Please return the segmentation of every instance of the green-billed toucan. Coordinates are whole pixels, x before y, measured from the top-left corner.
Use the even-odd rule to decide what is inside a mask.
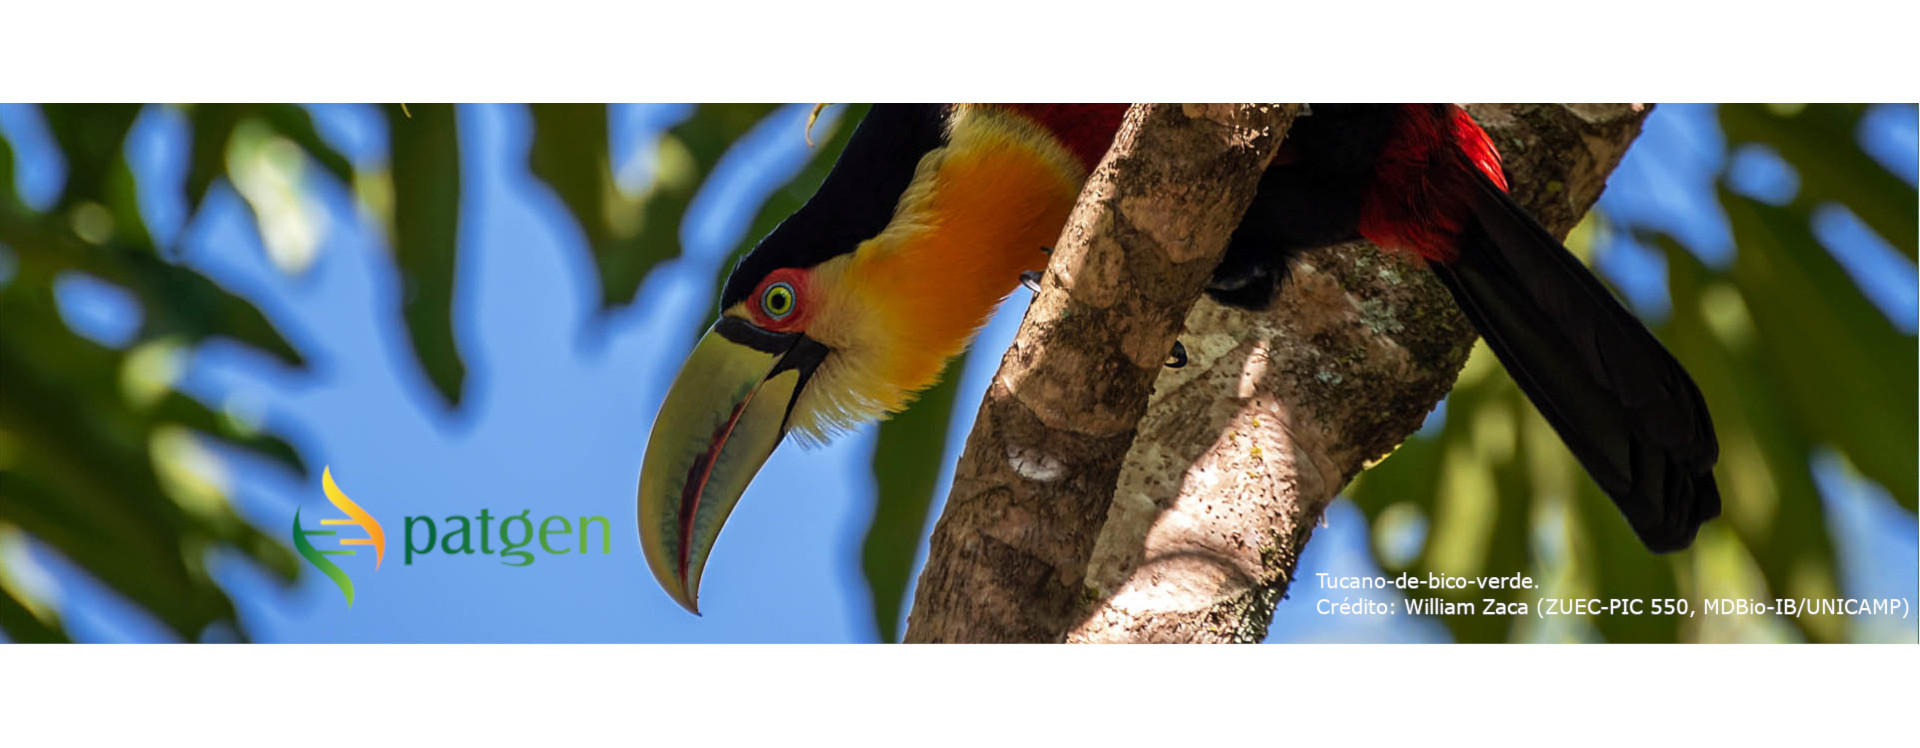
[[[658,582],[684,607],[695,611],[701,573],[723,524],[758,469],[789,432],[810,443],[900,410],[931,385],[1026,273],[1042,269],[1086,178],[1112,142],[1127,106],[1104,104],[966,105],[877,105],[864,117],[818,192],[741,260],[721,292],[721,318],[701,340],[675,380],[656,419],[639,478],[638,514],[643,547]],[[1642,324],[1564,247],[1508,197],[1497,151],[1463,108],[1442,104],[1315,105],[1289,131],[1206,292],[1221,304],[1264,309],[1283,280],[1290,260],[1305,250],[1360,238],[1424,257],[1518,383],[1652,551],[1683,549],[1721,506],[1711,470],[1719,451],[1709,416],[1693,380]]]

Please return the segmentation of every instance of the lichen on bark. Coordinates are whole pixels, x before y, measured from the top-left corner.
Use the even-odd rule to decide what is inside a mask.
[[[934,536],[909,621],[907,641],[1056,641],[1082,608],[1081,580],[1120,466],[1167,352],[1247,205],[1294,112],[1283,105],[1137,105],[1130,109],[1107,156],[1092,174],[1056,248],[1047,274],[986,395],[956,470],[954,485]]]
[[[1291,108],[1136,107],[1115,146],[1083,194],[1045,284],[996,376],[962,457],[910,618],[908,641],[1258,641],[1323,510],[1348,480],[1410,435],[1447,392],[1475,337],[1443,288],[1419,261],[1360,242],[1306,253],[1273,309],[1254,314],[1193,300],[1245,204]],[[1632,105],[1473,105],[1468,108],[1495,139],[1520,203],[1563,237],[1589,208],[1645,117],[1646,108]],[[1181,327],[1190,362],[1184,369],[1160,370],[1159,357]],[[1201,125],[1211,115],[1231,123],[1224,132]]]

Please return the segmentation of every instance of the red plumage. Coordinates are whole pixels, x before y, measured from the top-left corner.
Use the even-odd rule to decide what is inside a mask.
[[[1704,399],[1685,369],[1588,268],[1511,198],[1494,142],[1461,107],[1446,104],[1318,105],[1287,134],[1291,157],[1271,166],[1207,289],[1218,302],[1264,309],[1299,253],[1360,237],[1421,256],[1519,386],[1648,548],[1661,553],[1689,546],[1700,525],[1721,513],[1721,501],[1713,474],[1719,447]]]
[[[1573,254],[1511,199],[1497,148],[1463,108],[1448,104],[1327,104],[1294,124],[1214,274],[1207,291],[1221,304],[1264,309],[1300,252],[1363,237],[1383,247],[1413,252],[1424,258],[1525,394],[1616,505],[1648,549],[1665,552],[1688,546],[1700,524],[1720,514],[1720,498],[1712,472],[1719,450],[1705,402],[1685,369]],[[1009,106],[1051,131],[1091,169],[1107,149],[1125,112],[1123,105],[1034,104]]]
[[[1502,190],[1508,190],[1509,186],[1502,169],[1500,156],[1491,139],[1490,135],[1476,123],[1465,109],[1458,107],[1447,107],[1451,118],[1449,123],[1453,142],[1468,159],[1470,164],[1476,167]]]
[[[1458,238],[1473,214],[1464,200],[1474,179],[1468,169],[1477,169],[1503,190],[1508,188],[1497,151],[1490,138],[1461,107],[1403,103],[1379,155],[1377,177],[1364,202],[1359,228],[1362,235],[1380,245],[1414,251],[1429,260],[1447,262],[1457,256]],[[1129,105],[1125,104],[1031,103],[996,105],[1026,116],[1050,131],[1090,172],[1108,150]]]
[[[1473,193],[1474,169],[1482,173],[1502,190],[1508,189],[1498,154],[1489,137],[1461,107],[1402,103],[1378,155],[1374,179],[1362,206],[1359,228],[1361,235],[1382,246],[1414,251],[1429,261],[1450,262],[1458,256],[1460,235],[1474,214],[1468,199]]]
[[[1020,113],[1044,127],[1069,149],[1090,173],[1109,149],[1129,104],[1114,104],[1040,103],[1036,104],[1000,104],[996,106]]]

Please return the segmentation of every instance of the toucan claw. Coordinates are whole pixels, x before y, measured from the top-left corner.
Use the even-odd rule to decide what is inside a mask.
[[[1023,271],[1020,276],[1020,283],[1034,294],[1040,293],[1040,281],[1043,274],[1039,271],[1030,271]]]

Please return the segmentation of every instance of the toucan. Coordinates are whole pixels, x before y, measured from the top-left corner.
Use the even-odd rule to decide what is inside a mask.
[[[648,563],[663,589],[695,614],[701,575],[721,528],[758,469],[788,435],[812,444],[902,410],[935,380],[1024,276],[1042,270],[1086,179],[1108,149],[1127,108],[1121,104],[897,104],[872,106],[814,196],[744,255],[720,292],[720,317],[695,346],[665,397],[649,438],[638,485],[638,526]],[[1497,149],[1464,109],[1450,104],[1313,104],[1293,123],[1205,291],[1219,304],[1264,309],[1283,285],[1290,261],[1306,250],[1363,238],[1423,258],[1513,377],[1651,551],[1683,549],[1721,506],[1712,471],[1719,449],[1702,395],[1682,366],[1585,266],[1508,196]]]

